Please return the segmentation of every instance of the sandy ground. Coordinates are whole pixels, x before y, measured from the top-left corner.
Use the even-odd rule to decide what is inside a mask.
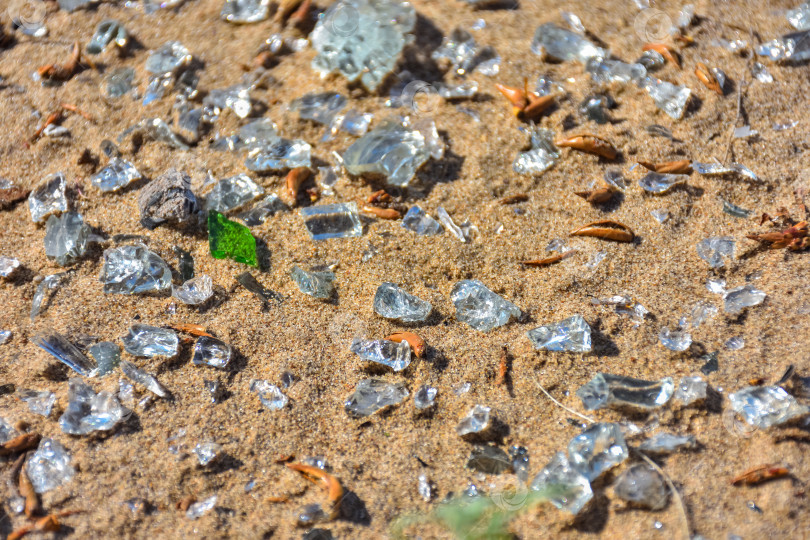
[[[71,204],[100,235],[139,234],[173,266],[175,244],[193,253],[197,272],[213,276],[217,300],[200,309],[180,305],[173,314],[167,297],[104,295],[98,280],[102,248],[92,249],[34,323],[28,317],[36,277],[62,271],[44,256],[44,228],[32,223],[25,203],[0,214],[0,254],[20,258],[26,269],[15,279],[1,282],[0,328],[14,331],[11,342],[0,347],[0,383],[56,392],[59,404],[49,419],[33,414],[11,394],[0,397],[0,415],[65,444],[78,471],[72,482],[43,496],[48,510],[83,509],[85,514],[65,518],[67,537],[192,537],[295,538],[302,534],[293,517],[302,504],[323,501],[323,492],[273,460],[278,455],[323,456],[343,485],[361,500],[368,517],[325,524],[338,538],[384,538],[394,517],[432,508],[417,495],[417,475],[424,473],[436,484],[439,500],[474,483],[486,491],[503,489],[509,478],[479,475],[463,467],[472,446],[455,435],[455,424],[474,403],[490,405],[509,430],[498,443],[528,447],[534,474],[579,431],[538,389],[539,382],[567,406],[582,410],[574,391],[599,371],[649,378],[698,374],[705,352],[719,350],[719,370],[707,378],[720,397],[713,404],[683,408],[676,404],[633,418],[611,410],[592,413],[602,421],[631,420],[651,430],[695,434],[701,448],[659,461],[683,495],[692,533],[712,538],[806,537],[810,521],[803,485],[810,476],[807,430],[795,427],[737,436],[727,428],[720,410],[729,408],[725,396],[755,377],[776,380],[790,363],[806,377],[810,363],[803,353],[810,324],[810,295],[800,280],[806,275],[806,254],[756,250],[744,234],[765,229],[722,212],[719,196],[759,213],[794,204],[793,189],[808,186],[808,67],[767,64],[775,83],[750,82],[749,59],[709,44],[716,37],[762,42],[791,30],[782,13],[794,2],[696,2],[695,45],[682,50],[683,71],[666,66],[657,76],[689,85],[694,94],[684,120],[672,121],[636,86],[608,88],[618,104],[611,124],[598,126],[575,113],[581,98],[597,89],[578,63],[546,64],[528,51],[535,28],[545,21],[561,22],[560,8],[577,12],[588,30],[623,61],[635,60],[645,40],[634,29],[638,11],[632,1],[559,4],[544,0],[524,0],[517,10],[474,11],[459,1],[414,0],[419,16],[415,46],[403,66],[429,81],[439,71],[418,66],[455,26],[469,28],[478,17],[489,23],[474,36],[504,57],[498,81],[515,85],[544,73],[565,84],[568,95],[541,123],[559,134],[591,132],[609,139],[622,152],[617,166],[627,171],[635,160],[724,159],[737,109],[737,88],[745,80],[739,126],[748,123],[760,136],[734,142],[728,159],[745,163],[764,181],[693,176],[665,196],[645,196],[636,183],[641,171],[626,173],[633,184],[609,211],[593,208],[572,193],[599,179],[611,163],[567,149],[555,168],[538,178],[515,175],[510,164],[526,140],[490,78],[474,74],[481,87],[479,98],[461,104],[480,114],[480,124],[448,103],[430,111],[449,147],[445,160],[425,165],[409,190],[394,192],[405,205],[417,204],[432,213],[441,205],[459,222],[470,218],[482,234],[469,246],[448,235],[420,238],[393,222],[367,220],[363,237],[315,243],[308,238],[298,212],[281,213],[253,231],[271,249],[271,268],[257,279],[287,298],[283,305],[266,310],[233,279],[245,267],[209,257],[206,238],[164,226],[148,232],[138,224],[138,185],[119,194],[100,194],[89,184],[90,168],[76,163],[85,147],[98,154],[99,144],[145,117],[171,118],[171,96],[146,106],[128,98],[107,103],[97,91],[103,74],[87,68],[60,88],[43,88],[30,77],[40,64],[64,60],[73,40],[87,41],[100,20],[119,18],[140,44],[122,58],[110,51],[99,58],[99,69],[133,66],[142,91],[147,53],[170,39],[181,40],[205,66],[199,88],[209,90],[237,83],[262,41],[279,28],[270,22],[235,27],[218,19],[222,0],[189,0],[181,8],[152,15],[108,4],[71,14],[48,10],[48,39],[19,38],[15,46],[0,51],[1,175],[32,188],[48,174],[64,170],[71,186]],[[176,360],[135,360],[174,393],[175,401],[156,401],[109,436],[75,438],[61,433],[56,419],[67,404],[68,372],[28,339],[46,326],[70,336],[117,340],[135,322],[152,324],[199,323],[234,346],[240,353],[232,371],[221,373],[191,365],[189,343]],[[404,382],[412,393],[423,383],[439,387],[438,407],[432,416],[417,415],[411,399],[386,414],[358,421],[344,414],[343,400],[367,373],[348,347],[354,336],[382,337],[403,327],[373,314],[373,293],[382,281],[393,281],[435,305],[434,316],[416,330],[430,343],[429,355],[401,374],[382,374],[383,379]],[[675,503],[658,512],[629,509],[605,496],[609,478],[595,484],[596,498],[577,519],[545,505],[515,520],[514,531],[521,538],[677,538],[684,528]],[[385,117],[384,96],[369,95],[335,76],[322,81],[310,67],[312,49],[284,57],[270,72],[276,82],[252,95],[287,136],[306,138],[321,161],[353,142],[346,133],[320,144],[323,128],[299,121],[282,106],[307,91],[336,90],[352,96],[354,107]],[[694,331],[692,348],[676,354],[658,345],[659,328],[674,325],[700,300],[721,304],[704,286],[716,274],[735,286],[750,282],[768,293],[765,303],[733,318],[722,313]],[[209,137],[188,152],[172,151],[159,142],[121,149],[149,179],[173,166],[186,170],[199,184],[208,169],[219,178],[246,171],[239,157],[208,151]],[[477,278],[524,310],[523,319],[482,335],[456,320],[449,293],[455,281]],[[518,261],[543,256],[547,242],[600,217],[629,224],[640,238],[633,244],[616,244],[590,238],[570,240],[581,252],[557,266],[525,270]],[[584,355],[533,351],[526,330],[581,313],[594,330],[594,352]],[[287,275],[290,267],[338,262],[336,302],[319,302],[299,293]],[[44,139],[26,149],[22,143],[61,102],[73,103],[93,115],[94,123],[72,114],[63,123],[73,134],[66,142]],[[278,384],[285,370],[301,379],[287,390],[292,406],[281,412],[266,411],[247,387],[254,377]],[[696,254],[697,241],[718,234],[737,239],[737,259],[715,273]],[[795,477],[750,488],[730,487],[728,478],[762,462],[787,464]],[[653,314],[639,327],[589,299],[631,294]],[[701,86],[691,71],[700,60],[723,69],[732,81],[724,98]],[[199,498],[218,494],[217,510],[193,522],[174,508],[188,494]],[[189,452],[198,441],[222,443],[228,458],[210,469],[200,469]],[[376,186],[344,178],[327,202],[363,200]],[[501,346],[508,345],[512,361],[511,387],[494,384]],[[210,404],[202,380],[220,377],[230,396],[220,404]],[[680,142],[650,136],[644,128],[653,123],[669,127]],[[0,534],[26,522],[2,507]],[[530,194],[528,202],[504,207],[497,199],[520,191]],[[214,129],[229,134],[241,123],[227,112]],[[256,178],[269,191],[280,190],[282,178],[271,175]],[[733,335],[745,338],[745,348],[729,352],[722,346]],[[96,390],[117,388],[118,376],[90,382]],[[672,219],[660,226],[649,211],[668,208]],[[594,270],[584,265],[597,250],[608,254]],[[371,242],[381,252],[364,264],[360,258]],[[797,127],[776,133],[771,124],[796,120]],[[669,1],[658,7],[672,18],[681,5]],[[124,503],[135,497],[147,502],[133,511]],[[471,391],[457,396],[452,389],[469,382]],[[270,496],[289,496],[289,503],[267,503]],[[171,454],[168,446],[179,444],[185,453]],[[442,534],[422,528],[424,538]]]

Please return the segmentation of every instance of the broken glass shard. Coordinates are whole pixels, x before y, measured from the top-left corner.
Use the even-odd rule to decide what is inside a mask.
[[[0,256],[0,277],[8,278],[12,276],[15,272],[21,265],[20,261],[18,259],[10,257]]]
[[[760,181],[759,177],[754,173],[751,169],[744,165],[739,163],[731,163],[729,167],[733,171],[743,176],[755,181]]]
[[[190,149],[172,130],[166,122],[160,118],[146,118],[122,132],[116,140],[121,143],[129,136],[139,135],[147,139],[162,142],[172,148],[185,151]]]
[[[705,361],[705,364],[700,368],[701,372],[705,375],[718,371],[719,367],[718,356],[718,351],[713,352],[708,354],[701,357],[701,361]]]
[[[485,332],[506,324],[513,318],[519,318],[522,314],[518,307],[490,290],[484,284],[477,280],[464,280],[455,284],[451,293],[451,298],[455,306],[457,319],[468,324],[474,329]]]
[[[40,441],[38,449],[28,458],[25,469],[36,493],[41,494],[68,483],[74,478],[75,470],[71,463],[71,456],[60,443],[52,439],[45,438]]]
[[[322,93],[311,93],[293,100],[290,104],[289,108],[291,111],[298,112],[300,118],[310,120],[317,123],[329,126],[338,112],[346,106],[348,102],[347,98],[335,92],[326,92]]]
[[[639,83],[649,94],[658,108],[662,110],[672,118],[677,120],[682,118],[691,92],[689,88],[685,86],[678,86],[668,82],[651,77],[647,77]]]
[[[509,449],[509,453],[511,460],[513,470],[515,474],[522,483],[527,483],[530,469],[530,460],[528,450],[522,446],[511,446]]]
[[[511,470],[512,466],[508,454],[503,450],[495,446],[475,446],[472,450],[465,467],[487,474],[499,474]]]
[[[792,26],[798,30],[810,30],[810,2],[806,2],[793,9],[787,10],[786,17]]]
[[[765,84],[769,84],[774,82],[774,78],[766,66],[758,62],[753,62],[751,69],[752,74],[756,79]]]
[[[591,351],[591,328],[581,315],[575,315],[560,322],[539,327],[529,331],[527,335],[537,349],[545,349],[550,351],[587,352]]]
[[[745,209],[739,206],[724,200],[722,200],[722,208],[724,212],[735,217],[740,218],[746,219],[750,217],[754,213],[750,210]]]
[[[718,163],[711,163],[692,162],[692,169],[700,174],[708,176],[729,174],[734,171],[731,168]]]
[[[8,330],[0,330],[0,345],[3,345],[10,341],[12,334],[12,332]]]
[[[692,338],[688,332],[682,329],[671,330],[667,327],[662,327],[659,333],[659,341],[668,349],[673,351],[680,352],[687,350],[691,346]]]
[[[50,275],[45,277],[44,277],[40,283],[38,284],[32,299],[32,305],[30,313],[30,318],[32,321],[40,314],[47,292],[56,289],[63,284],[63,282],[67,275],[67,272]]]
[[[582,401],[584,407],[588,410],[595,410],[610,406],[649,409],[657,408],[668,402],[674,391],[674,383],[671,377],[666,377],[658,381],[650,381],[599,372],[587,383],[578,389],[576,394]]]
[[[244,205],[264,193],[264,189],[253,181],[250,177],[244,174],[240,174],[226,178],[216,183],[211,191],[206,197],[205,210],[214,210],[224,213]]]
[[[96,361],[98,365],[98,376],[102,377],[114,371],[118,366],[120,362],[120,349],[118,345],[112,342],[105,341],[97,343],[88,348],[88,352]]]
[[[608,59],[601,57],[596,57],[589,59],[586,65],[586,69],[595,83],[609,83],[614,82],[627,83],[632,81],[637,82],[643,80],[647,75],[647,70],[644,65],[639,63],[629,64],[618,60]]]
[[[691,435],[677,435],[663,432],[657,434],[642,443],[638,448],[643,452],[653,454],[667,454],[696,448],[697,444],[696,438]]]
[[[232,151],[257,148],[267,145],[279,138],[277,126],[269,119],[265,118],[261,118],[248,123],[241,127],[236,134],[228,137],[221,137],[215,140],[212,145],[212,149],[224,151]]]
[[[352,202],[307,207],[299,210],[310,237],[314,240],[323,240],[333,238],[357,237],[362,235],[363,227],[358,214],[356,203]]]
[[[129,162],[118,157],[114,157],[109,162],[107,166],[97,173],[91,176],[91,183],[96,187],[103,192],[111,192],[116,191],[128,185],[133,182],[142,178],[141,173]]]
[[[46,256],[61,266],[71,265],[84,255],[86,250],[90,228],[85,224],[81,215],[75,212],[67,212],[59,216],[52,215],[47,219],[44,243]]]
[[[203,336],[197,340],[193,349],[192,363],[196,365],[207,365],[219,369],[225,369],[231,360],[233,353],[231,346],[215,338]]]
[[[428,215],[418,206],[414,205],[408,211],[403,218],[402,223],[403,227],[419,235],[433,235],[440,234],[443,230],[442,225],[437,221]]]
[[[0,445],[18,436],[19,434],[15,428],[4,418],[0,416]]]
[[[126,46],[128,39],[127,32],[121,23],[115,20],[106,20],[98,24],[95,33],[87,45],[85,49],[88,54],[100,54],[106,48],[108,44],[113,43],[117,46],[122,48]]]
[[[330,271],[313,271],[311,272],[305,271],[296,265],[294,265],[290,272],[291,277],[301,292],[315,298],[323,299],[327,299],[331,297],[334,291],[334,287],[333,282],[336,277],[334,273]]]
[[[40,224],[44,219],[52,214],[56,214],[67,211],[68,207],[65,193],[66,181],[64,173],[59,172],[52,175],[30,193],[28,200],[29,209],[33,221]]]
[[[171,285],[171,270],[165,261],[156,254],[143,246],[137,245],[130,245],[104,250],[104,263],[99,279],[104,285],[102,290],[106,293],[129,294],[136,294],[152,292],[161,292],[169,289]]]
[[[756,53],[775,61],[782,61],[801,62],[810,58],[810,30],[802,30],[785,35],[763,44],[756,48]]]
[[[443,99],[448,100],[468,99],[474,97],[477,93],[479,89],[478,83],[474,81],[465,81],[465,82],[458,84],[436,83],[437,92]]]
[[[666,62],[665,58],[658,52],[653,50],[643,51],[641,56],[634,62],[643,66],[649,72],[657,70],[663,67]]]
[[[445,145],[437,130],[436,125],[434,120],[430,118],[421,118],[411,123],[412,128],[420,132],[423,136],[430,155],[433,159],[439,160],[443,158],[445,150]]]
[[[661,224],[665,223],[670,217],[670,212],[666,209],[658,209],[650,212],[654,219]]]
[[[225,391],[221,384],[220,380],[208,380],[204,379],[204,386],[207,393],[206,395],[210,397],[211,403],[215,404],[221,402],[225,394]]]
[[[317,54],[311,66],[323,76],[335,71],[339,72],[350,82],[359,79],[366,88],[373,92],[394,68],[403,48],[410,38],[407,34],[413,30],[416,22],[415,9],[407,2],[392,0],[341,0],[334,3],[322,14],[310,36],[310,41]]]
[[[407,368],[411,361],[411,352],[409,344],[404,340],[398,343],[387,340],[368,340],[355,338],[351,345],[350,350],[364,360],[391,367],[396,372],[401,371]]]
[[[713,237],[700,241],[697,245],[697,254],[713,268],[720,268],[725,266],[725,257],[733,261],[735,246],[735,242],[733,237],[727,236],[722,237]]]
[[[208,276],[203,274],[188,280],[178,287],[172,286],[172,296],[181,302],[188,305],[199,305],[205,303],[213,294],[213,284],[212,279]]]
[[[382,122],[374,129],[353,143],[343,154],[344,166],[351,175],[382,175],[390,185],[402,187],[407,186],[419,168],[427,161],[430,156],[425,139],[421,132],[406,126],[396,119],[389,119]]]
[[[425,502],[429,502],[433,499],[434,493],[434,489],[430,482],[428,478],[425,474],[420,474],[418,477],[418,483],[417,488],[418,492],[422,498]],[[323,540],[328,540],[331,536],[331,532],[329,537],[328,537]]]
[[[220,15],[222,19],[234,24],[247,24],[260,22],[267,19],[269,15],[270,0],[225,0]]]
[[[176,333],[172,330],[164,328],[140,324],[136,324],[131,326],[127,335],[121,338],[126,351],[134,356],[149,358],[161,356],[168,358],[172,358],[178,354],[179,348],[179,339]]]
[[[810,413],[810,407],[799,404],[796,399],[779,386],[751,386],[728,395],[732,410],[741,415],[748,424],[764,429],[783,424],[804,416]]]
[[[684,175],[668,174],[664,174],[653,172],[649,172],[644,177],[639,180],[639,184],[642,189],[648,192],[656,194],[663,194],[677,184],[684,182],[687,177]]]
[[[262,405],[271,410],[279,410],[285,407],[288,403],[289,399],[281,391],[277,386],[272,384],[265,380],[252,380],[250,383],[250,390],[258,395]]]
[[[368,416],[384,408],[401,403],[408,395],[408,391],[402,383],[389,383],[380,379],[369,378],[359,381],[352,395],[347,398],[344,405],[347,413],[356,417]]]
[[[461,28],[455,28],[449,36],[445,37],[439,47],[431,55],[431,59],[445,65],[441,67],[449,69],[456,77],[464,77],[476,70],[488,76],[498,75],[501,58],[492,46],[480,46],[469,32]]]
[[[217,211],[211,210],[208,214],[207,226],[208,224],[209,247],[212,257],[219,259],[229,258],[246,265],[258,267],[258,261],[256,248],[257,244],[255,238],[247,227],[229,219]]]
[[[416,408],[421,410],[430,408],[435,406],[438,389],[434,387],[423,385],[414,393],[414,404]]]
[[[663,509],[668,503],[668,491],[663,479],[657,471],[646,463],[635,463],[620,474],[613,485],[614,493],[622,500],[655,510]]]
[[[710,292],[717,294],[725,294],[726,290],[726,280],[721,278],[711,279],[711,278],[707,280],[706,287]]]
[[[568,457],[571,465],[590,481],[594,481],[605,472],[629,458],[629,451],[620,427],[614,423],[594,423],[589,426],[571,440],[568,446]]]
[[[572,466],[564,452],[558,452],[539,474],[535,476],[530,485],[532,490],[551,494],[550,502],[556,507],[567,511],[573,514],[578,514],[594,495],[588,479]]]
[[[17,397],[28,405],[29,410],[33,413],[38,414],[45,417],[49,416],[56,401],[56,396],[53,392],[47,391],[39,391],[28,389],[18,389],[16,393]]]
[[[145,67],[148,72],[155,74],[161,74],[179,71],[182,68],[187,66],[192,60],[192,56],[187,48],[177,41],[169,41],[155,51],[150,54],[146,61]]]
[[[462,242],[467,243],[471,241],[474,235],[478,233],[478,228],[468,222],[469,220],[459,226],[455,224],[452,219],[443,207],[438,207],[437,211],[437,215],[440,221],[445,228],[458,239]]]
[[[142,386],[159,397],[166,398],[170,396],[169,392],[160,384],[154,376],[140,369],[130,362],[123,359],[120,363],[122,373],[128,378],[134,382]]]
[[[141,191],[138,198],[141,224],[148,229],[153,229],[162,222],[178,223],[188,222],[197,209],[197,200],[191,189],[191,179],[187,174],[172,168],[162,175],[148,183]]]
[[[263,199],[257,202],[253,207],[246,211],[240,213],[235,216],[248,226],[253,227],[263,224],[267,218],[277,213],[288,209],[287,205],[274,193],[267,196]]]
[[[249,92],[250,88],[245,85],[238,84],[224,88],[211,90],[203,100],[203,106],[211,107],[220,110],[230,109],[240,118],[246,118],[250,113],[252,109],[252,104]]]
[[[103,391],[97,394],[87,385],[78,378],[71,378],[69,382],[68,407],[58,421],[63,432],[73,435],[86,435],[95,431],[111,431],[122,419],[125,411],[114,395],[107,391]]]
[[[692,309],[690,315],[691,319],[689,322],[693,328],[697,328],[704,322],[714,317],[718,313],[718,308],[714,305],[706,301],[698,301]]]
[[[477,404],[464,416],[456,427],[456,431],[458,435],[463,437],[472,434],[479,434],[487,431],[492,425],[492,419],[491,408],[483,405]]]
[[[376,313],[381,316],[390,319],[395,319],[405,322],[420,322],[426,320],[432,310],[432,304],[408,293],[394,283],[384,282],[377,289],[373,302],[373,308]]]
[[[578,112],[585,117],[599,124],[606,124],[611,120],[607,110],[615,104],[609,96],[601,94],[587,96],[579,105]]]
[[[607,51],[596,46],[581,35],[559,27],[552,23],[545,23],[536,30],[531,47],[532,53],[558,61],[567,61],[576,60],[584,64],[590,59],[596,57],[604,58],[608,56]]]
[[[284,170],[299,167],[309,167],[311,163],[311,146],[303,140],[292,140],[276,137],[265,144],[251,148],[245,160],[245,165],[249,170],[257,172],[267,172]]]
[[[217,495],[213,495],[203,500],[192,504],[191,504],[186,511],[186,515],[190,520],[195,520],[209,513],[216,505],[217,499]]]
[[[739,336],[734,337],[730,338],[724,343],[725,347],[729,350],[738,350],[742,349],[745,345],[745,341],[743,337]]]
[[[200,465],[204,467],[218,459],[222,451],[222,445],[212,442],[203,442],[196,444],[192,452],[195,454]]]
[[[554,144],[554,134],[551,130],[535,127],[531,130],[530,149],[519,153],[513,163],[513,170],[519,174],[526,174],[537,175],[541,174],[553,166],[560,157],[560,152]]]
[[[738,314],[745,308],[761,304],[767,296],[765,292],[757,289],[751,285],[742,286],[727,290],[723,295],[725,312],[731,314]]]
[[[354,109],[349,110],[335,115],[327,130],[321,140],[324,141],[329,141],[340,131],[356,136],[361,136],[366,133],[374,115],[371,113],[363,113]]]
[[[685,405],[688,405],[706,398],[708,385],[701,376],[688,376],[682,378],[676,389],[673,397]]]
[[[97,371],[97,366],[89,359],[74,345],[63,336],[55,332],[49,330],[45,330],[31,339],[32,342],[81,375],[85,377],[94,377]]]

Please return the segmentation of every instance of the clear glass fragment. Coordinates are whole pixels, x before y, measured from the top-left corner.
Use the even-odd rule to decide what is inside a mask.
[[[595,410],[610,406],[649,409],[660,407],[668,402],[674,391],[674,383],[671,377],[666,377],[658,381],[650,381],[603,373],[598,373],[590,381],[578,389],[576,394],[582,401],[584,407],[588,410]]]
[[[485,332],[506,324],[513,318],[521,317],[521,311],[517,306],[494,293],[478,280],[462,280],[454,285],[450,296],[456,308],[456,316],[459,321],[466,323],[476,330]]]

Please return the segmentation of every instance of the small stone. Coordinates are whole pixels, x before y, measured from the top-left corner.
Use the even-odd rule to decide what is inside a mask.
[[[440,234],[443,230],[442,225],[437,221],[428,215],[418,206],[414,205],[408,211],[403,218],[402,223],[403,227],[419,235],[435,235]]]
[[[12,277],[15,272],[21,267],[21,263],[18,259],[10,257],[0,256],[0,277],[7,278]]]
[[[779,386],[750,386],[729,395],[729,400],[732,410],[742,416],[747,423],[753,426],[764,429],[784,424],[796,419],[810,414],[810,407],[799,404],[796,399]]]
[[[594,410],[611,406],[644,409],[653,409],[662,406],[668,402],[674,391],[674,384],[671,377],[666,377],[658,381],[650,381],[603,373],[598,373],[590,381],[577,390],[576,395],[581,399],[586,410]]]
[[[352,395],[348,397],[345,403],[346,412],[351,416],[360,417],[368,416],[387,407],[399,404],[409,395],[408,391],[402,383],[389,383],[380,379],[369,378],[360,380],[357,385]]]
[[[125,351],[137,357],[151,358],[160,356],[168,358],[173,358],[179,353],[179,339],[177,335],[174,331],[169,329],[141,324],[136,324],[130,327],[129,332],[126,336],[122,337]]]
[[[355,175],[382,175],[391,186],[406,187],[419,169],[431,157],[424,136],[418,131],[408,127],[392,118],[382,122],[373,130],[363,136],[351,145],[343,154],[344,166],[349,173]]]
[[[746,285],[727,290],[723,295],[725,312],[731,314],[738,314],[745,308],[761,304],[767,296],[765,292],[757,289],[751,285]]]
[[[209,513],[215,507],[217,500],[217,495],[213,495],[199,502],[195,502],[189,506],[186,512],[187,519],[195,520]]]
[[[226,0],[219,16],[226,21],[235,24],[245,24],[261,22],[269,17],[270,0]]]
[[[290,272],[291,277],[301,292],[312,297],[322,299],[328,299],[334,294],[334,281],[336,277],[334,273],[330,271],[316,271],[308,272],[303,270],[296,265],[294,265]]]
[[[193,351],[192,363],[196,365],[207,365],[219,369],[225,369],[231,360],[233,352],[231,346],[217,339],[205,336],[201,336],[196,342]]]
[[[756,54],[760,55],[775,61],[788,61],[796,63],[801,62],[810,58],[810,30],[803,30],[791,33],[758,46],[755,50]]]
[[[63,432],[73,435],[86,435],[95,431],[110,431],[122,420],[125,411],[114,395],[107,391],[103,391],[97,394],[87,385],[78,378],[70,378],[69,383],[69,402],[66,410],[58,421]]]
[[[138,203],[142,225],[149,229],[153,229],[158,225],[164,222],[175,223],[183,223],[188,222],[197,209],[197,200],[191,189],[191,180],[188,175],[175,169],[170,169],[169,171],[148,183],[141,191],[138,198]]]
[[[435,406],[438,389],[427,385],[423,385],[414,393],[414,404],[416,408],[422,410],[431,408]]]
[[[390,367],[397,372],[404,370],[410,365],[411,359],[411,352],[410,347],[407,341],[403,341],[398,343],[386,340],[367,340],[355,338],[352,343],[350,349],[351,351],[366,361],[372,362]]]
[[[507,453],[498,447],[492,446],[475,446],[472,450],[465,467],[487,474],[500,474],[512,469],[511,461]]]
[[[561,155],[554,143],[554,134],[551,130],[535,127],[531,131],[530,149],[519,153],[513,163],[513,170],[519,174],[538,175],[543,173],[554,165]]]
[[[698,401],[703,400],[707,397],[708,384],[699,376],[688,376],[682,378],[677,387],[673,396],[677,400],[681,402],[686,406]]]
[[[650,77],[646,77],[641,83],[641,86],[646,89],[658,108],[674,119],[678,120],[682,118],[685,110],[687,102],[691,94],[691,90],[685,86],[678,86],[671,83]]]
[[[111,42],[121,48],[127,46],[128,37],[125,29],[121,23],[115,20],[106,20],[98,24],[95,33],[86,46],[85,51],[89,54],[100,54]]]
[[[172,285],[172,296],[184,304],[191,305],[199,305],[204,303],[213,296],[213,283],[211,277],[203,274],[185,281],[179,288]]]
[[[658,433],[649,439],[644,441],[639,447],[642,452],[653,454],[667,454],[677,452],[683,450],[696,448],[697,444],[695,437],[691,435],[684,436],[667,433]]]
[[[626,460],[629,456],[629,451],[620,427],[614,423],[594,423],[589,426],[571,440],[568,446],[569,463],[590,481],[594,481],[608,470]]]
[[[96,375],[98,367],[89,359],[74,345],[62,335],[49,330],[46,330],[31,338],[31,342],[43,349],[64,364],[76,372],[85,377],[92,377]]]
[[[466,323],[476,330],[485,332],[506,324],[513,318],[518,318],[522,315],[520,309],[515,305],[494,293],[478,280],[464,280],[455,284],[451,292],[451,297],[456,309],[456,318],[460,321]]]
[[[212,257],[219,259],[229,258],[237,262],[258,268],[257,247],[256,239],[247,227],[229,219],[219,212],[212,210],[208,214],[207,226],[208,224],[209,247]]]
[[[156,395],[163,398],[168,398],[170,394],[157,380],[154,376],[138,368],[129,361],[123,360],[120,363],[121,371],[126,377],[144,387],[151,392]]]
[[[58,442],[48,438],[44,438],[40,442],[38,449],[28,458],[25,469],[36,493],[41,494],[54,489],[70,482],[75,474],[75,470],[71,463],[71,457],[65,448]]]
[[[200,465],[204,467],[215,461],[219,458],[222,451],[222,445],[212,442],[202,442],[204,443],[199,443],[194,447],[193,452],[197,458]]]
[[[289,401],[288,397],[284,395],[278,387],[265,380],[252,380],[250,383],[250,390],[258,395],[262,405],[271,410],[279,410],[285,408]]]
[[[662,327],[659,333],[659,340],[666,348],[673,351],[680,352],[687,350],[692,345],[692,338],[690,333],[681,329],[675,330],[671,330],[667,327]]]
[[[374,311],[379,315],[385,318],[390,319],[399,320],[403,322],[420,322],[425,321],[432,311],[432,304],[408,293],[394,283],[386,282],[380,285],[377,290],[374,297],[373,304]]]
[[[167,290],[171,287],[171,271],[168,265],[159,256],[143,246],[137,245],[130,245],[104,250],[104,263],[99,279],[104,284],[103,289],[105,293],[128,294],[137,294],[151,292],[161,292]]]
[[[145,67],[148,72],[159,75],[165,73],[178,72],[181,68],[185,68],[192,60],[192,56],[187,48],[177,41],[169,41],[160,48],[150,54],[145,63]]]
[[[84,222],[83,218],[77,212],[67,212],[59,216],[51,215],[48,219],[46,226],[46,232],[44,240],[46,256],[61,266],[71,265],[85,254],[90,228]]]
[[[581,315],[575,315],[558,323],[542,326],[529,331],[527,335],[537,349],[545,349],[551,351],[560,351],[586,353],[591,351],[591,328]]]
[[[534,36],[531,49],[534,54],[560,61],[568,61],[575,60],[585,64],[590,59],[596,57],[605,58],[609,55],[606,50],[599,48],[579,34],[563,29],[552,23],[545,23],[538,28]]]
[[[339,0],[331,5],[320,17],[309,38],[317,54],[311,66],[323,76],[335,71],[339,72],[350,82],[358,80],[370,91],[374,91],[394,68],[407,41],[406,35],[412,31],[416,22],[416,13],[410,3],[396,0],[382,0],[371,2],[364,0]]]
[[[91,177],[91,183],[102,192],[114,192],[142,178],[142,174],[129,162],[118,157],[113,157],[106,167]]]
[[[461,28],[455,28],[442,42],[438,48],[432,52],[431,58],[441,64],[457,77],[464,77],[476,70],[488,76],[498,75],[501,59],[492,46],[480,46],[469,32]]]
[[[713,237],[700,241],[697,245],[697,251],[699,256],[708,263],[711,268],[722,268],[725,264],[724,257],[733,260],[734,255],[735,243],[734,238],[727,236],[722,237]]]
[[[98,376],[102,377],[114,371],[120,365],[120,349],[118,345],[112,342],[104,341],[95,344],[88,348],[88,352],[96,361],[98,365]]]
[[[29,210],[33,221],[37,223],[43,222],[45,218],[53,214],[58,214],[67,211],[68,207],[65,191],[66,187],[66,181],[64,173],[59,172],[50,176],[29,194],[28,200]]]
[[[477,434],[485,432],[491,427],[492,421],[491,408],[479,404],[474,406],[460,422],[456,427],[457,434],[462,437],[472,434]]]
[[[16,393],[17,397],[28,405],[30,412],[46,417],[50,416],[54,404],[56,400],[56,396],[53,392],[47,391],[39,391],[27,389],[18,389]]]
[[[254,227],[262,224],[271,216],[275,214],[288,209],[287,205],[275,194],[271,194],[259,201],[250,209],[236,215],[236,217],[250,227]]]
[[[550,496],[550,502],[556,507],[567,511],[573,514],[579,513],[582,509],[594,496],[588,479],[575,469],[569,461],[564,452],[558,452],[539,474],[535,476],[530,485],[531,489]]]
[[[663,509],[668,503],[668,491],[663,479],[658,472],[646,463],[637,463],[632,465],[619,476],[613,485],[614,493],[622,500],[655,510]]]
[[[649,172],[644,177],[639,180],[639,185],[644,191],[655,194],[662,194],[667,192],[674,186],[684,182],[687,176],[683,175],[669,174],[664,174],[653,172]]]
[[[336,238],[357,237],[362,235],[363,227],[359,217],[356,202],[312,206],[300,209],[300,214],[304,219],[304,223],[310,236],[314,240],[322,240]]]
[[[472,240],[474,236],[478,234],[478,228],[470,224],[468,219],[465,223],[457,226],[443,207],[438,207],[437,214],[441,223],[450,233],[463,243],[468,243]]]

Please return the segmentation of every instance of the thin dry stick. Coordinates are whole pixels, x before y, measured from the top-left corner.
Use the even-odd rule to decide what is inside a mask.
[[[576,411],[567,407],[557,400],[538,382],[536,383],[540,389],[550,400],[563,409],[591,423],[595,423],[595,420]]]
[[[741,113],[742,103],[742,91],[745,84],[744,75],[742,71],[738,85],[737,108],[735,117],[731,125],[729,136],[729,139],[725,155],[722,163],[726,163],[734,141],[734,130],[736,129],[736,125]]]

